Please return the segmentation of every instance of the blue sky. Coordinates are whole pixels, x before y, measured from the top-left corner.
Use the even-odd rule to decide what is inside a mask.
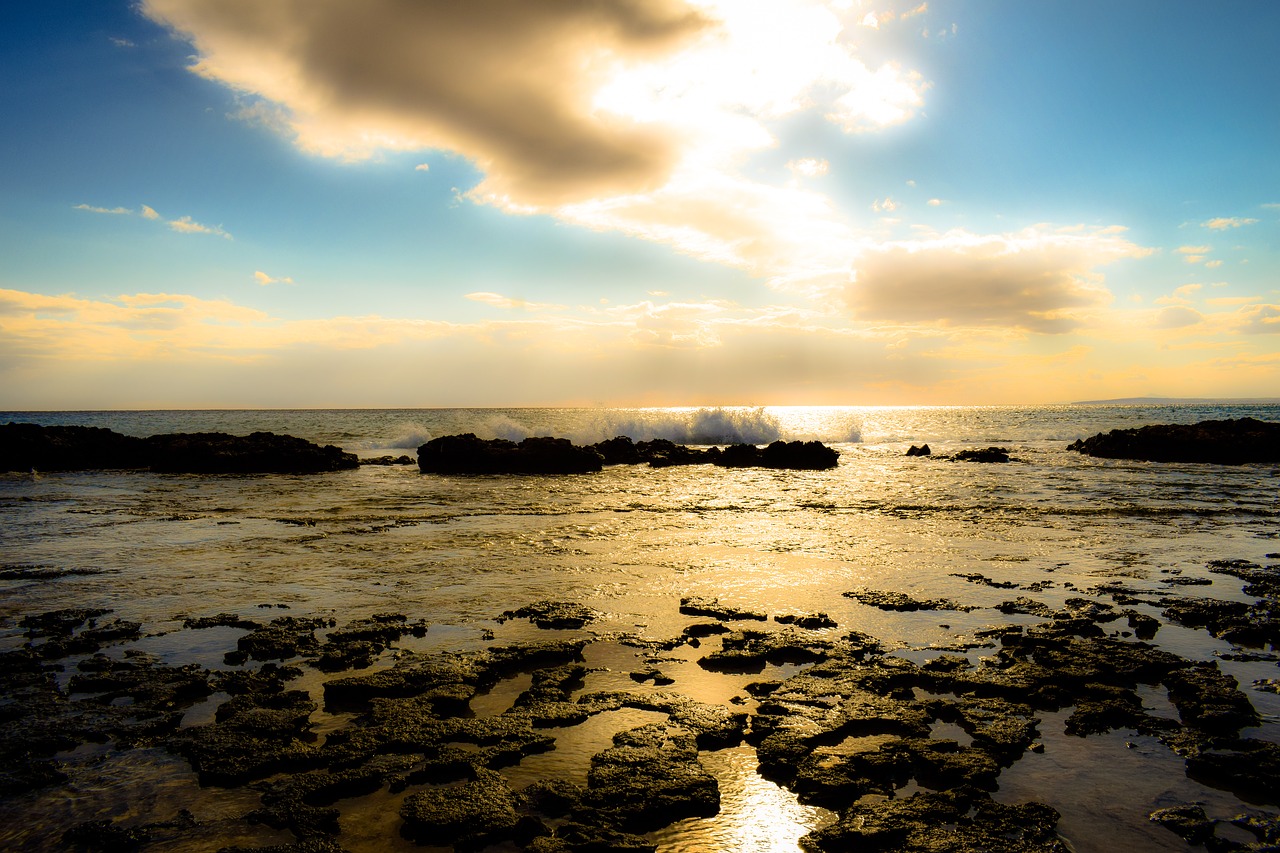
[[[1280,80],[1270,39],[1280,27],[1280,5],[1270,2],[840,2],[699,0],[410,3],[403,0],[154,0],[88,3],[51,0],[0,6],[0,102],[9,118],[0,129],[0,408],[627,404],[672,405],[1032,403],[1142,395],[1221,397],[1276,396],[1280,385]]]

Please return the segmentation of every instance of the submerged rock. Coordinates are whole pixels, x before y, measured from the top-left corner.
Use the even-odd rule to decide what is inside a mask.
[[[1067,448],[1094,457],[1162,462],[1191,462],[1225,464],[1266,463],[1280,462],[1280,424],[1247,418],[1203,421],[1195,424],[1152,425],[1131,429],[1119,429],[1074,442]]]

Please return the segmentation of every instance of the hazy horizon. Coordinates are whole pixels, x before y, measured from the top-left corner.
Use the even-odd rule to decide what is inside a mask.
[[[1259,400],[1280,387],[1280,161],[1275,157],[1274,48],[1280,5],[1255,0],[1205,12],[1193,2],[978,4],[949,0],[622,0],[606,5],[480,0],[467,4],[277,0],[270,16],[218,0],[51,0],[0,8],[0,99],[10,119],[0,135],[0,406],[6,410],[811,405],[1034,405],[1134,399]]]

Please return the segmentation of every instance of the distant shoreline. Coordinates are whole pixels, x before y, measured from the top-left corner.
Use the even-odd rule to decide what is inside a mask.
[[[1240,398],[1177,398],[1155,397],[1129,397],[1111,399],[1076,401],[1071,402],[1066,405],[1224,405],[1273,405],[1280,404],[1280,397]]]

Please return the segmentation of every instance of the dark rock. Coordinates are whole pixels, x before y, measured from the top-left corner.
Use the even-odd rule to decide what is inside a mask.
[[[784,614],[775,616],[774,620],[780,624],[791,625],[808,630],[817,630],[838,627],[838,624],[825,613],[815,613],[813,614]]]
[[[952,573],[951,576],[964,579],[972,583],[988,586],[993,588],[1006,589],[1016,589],[1020,588],[1018,584],[1011,582],[998,582],[980,573]]]
[[[728,633],[730,629],[721,623],[717,622],[715,623],[698,623],[685,627],[682,632],[683,636],[694,639],[707,637],[720,634]]]
[[[75,630],[91,620],[111,612],[107,609],[79,608],[67,608],[24,617],[19,620],[19,626],[26,629],[25,633],[28,638],[49,637],[63,638],[70,637]]]
[[[104,818],[80,823],[65,831],[62,837],[63,842],[75,849],[97,851],[101,853],[125,853],[153,843],[180,839],[186,832],[197,826],[197,822],[190,812],[183,808],[174,820],[149,823],[131,827]]]
[[[513,618],[526,618],[538,627],[545,629],[579,629],[598,618],[599,613],[590,607],[577,603],[543,600],[515,610],[505,611],[497,621],[501,622]]]
[[[360,464],[357,456],[332,445],[320,446],[296,437],[256,431],[248,436],[234,436],[223,433],[203,433],[156,435],[145,440],[149,466],[153,471],[172,473],[205,473],[228,474],[267,473],[321,473],[356,468]]]
[[[910,446],[905,455],[909,457],[928,456],[932,454],[931,449],[927,443],[918,447],[914,444]]]
[[[317,749],[309,743],[310,714],[317,708],[305,691],[283,691],[278,693],[240,694],[218,708],[215,723],[184,730],[174,737],[171,746],[184,755],[199,774],[202,784],[233,786],[276,773],[312,769],[318,762]]]
[[[1215,636],[1236,644],[1257,647],[1269,645],[1280,645],[1280,621],[1277,617],[1277,608],[1274,598],[1253,604],[1243,602],[1204,598],[1178,598],[1167,602],[1162,613],[1165,617],[1188,627],[1206,629]]]
[[[851,598],[863,604],[887,611],[909,612],[923,610],[969,611],[975,608],[957,604],[949,599],[916,599],[902,592],[862,589],[842,593],[844,597]]]
[[[656,846],[641,836],[618,831],[608,826],[570,822],[557,827],[551,835],[534,838],[524,849],[529,853],[656,853]]]
[[[1010,461],[1009,451],[1007,449],[993,446],[988,448],[964,450],[958,452],[947,458],[953,461],[988,463],[1006,463]]]
[[[519,800],[500,773],[477,768],[472,779],[447,787],[415,792],[405,798],[400,814],[404,822],[404,834],[424,844],[451,845],[463,850],[477,850],[489,845],[513,838],[520,823]]]
[[[715,465],[734,468],[759,467],[774,469],[809,470],[823,470],[838,466],[838,452],[817,441],[800,441],[786,442],[778,440],[762,448],[748,444],[735,444],[724,449],[714,461]]]
[[[766,663],[780,664],[787,663],[806,663],[825,659],[833,645],[826,641],[800,635],[789,629],[781,632],[745,631],[728,633],[724,635],[721,649],[700,659],[698,664],[705,669],[724,672],[755,673],[762,671]]]
[[[718,813],[720,800],[716,779],[705,770],[697,759],[698,749],[694,738],[661,724],[651,724],[614,735],[613,747],[593,757],[581,811],[601,815],[607,824],[631,832],[642,832],[660,828],[684,817],[708,817]],[[575,815],[579,822],[597,823]]]
[[[55,471],[109,468],[140,468],[148,465],[144,439],[119,434],[105,428],[78,426],[40,426],[35,424],[11,422],[0,427],[0,471]]]
[[[287,659],[301,655],[318,654],[319,642],[313,631],[331,625],[330,620],[316,617],[309,618],[285,616],[276,618],[269,624],[258,628],[240,637],[237,641],[238,650],[258,661]]]
[[[1164,679],[1164,684],[1168,687],[1170,699],[1177,708],[1185,725],[1212,735],[1236,735],[1241,728],[1258,725],[1261,720],[1245,694],[1239,690],[1235,678],[1220,671],[1214,662],[1193,665],[1170,672]]]
[[[407,455],[394,456],[386,455],[387,456],[373,457],[360,459],[360,464],[364,466],[407,466],[417,464],[414,458]]]
[[[1129,627],[1133,629],[1138,639],[1143,640],[1153,639],[1162,624],[1153,617],[1128,609],[1125,613]]]
[[[1234,791],[1241,799],[1251,802],[1273,804],[1280,803],[1280,790],[1274,782],[1280,777],[1280,744],[1252,739],[1241,739],[1192,754],[1187,760],[1187,776],[1210,786]]]
[[[401,614],[376,614],[370,617],[354,620],[340,628],[330,631],[323,645],[318,648],[319,656],[312,664],[320,670],[332,672],[355,668],[365,668],[373,664],[378,655],[408,633],[420,637],[425,636],[428,629],[427,623],[421,620],[411,623]]]
[[[640,464],[648,461],[643,451],[627,436],[619,436],[590,445],[589,448],[600,454],[605,465],[634,464]]]
[[[699,616],[705,616],[725,621],[749,620],[764,621],[768,618],[766,614],[721,604],[717,598],[710,598],[699,596],[681,597],[679,612],[686,615]]]
[[[189,629],[203,629],[217,627],[232,627],[252,631],[263,627],[261,623],[241,617],[236,614],[228,613],[221,613],[208,617],[183,618],[183,627]]]
[[[99,427],[43,426],[11,423],[0,427],[0,470],[80,470],[126,468],[150,468],[154,471],[176,473],[309,473],[334,471],[358,467],[357,457],[331,445],[322,447],[295,437],[259,431],[248,436],[234,436],[222,433],[203,433],[156,435],[145,439],[121,435]]]
[[[1197,804],[1186,804],[1157,810],[1148,816],[1151,821],[1160,824],[1176,834],[1189,844],[1194,845],[1203,844],[1214,836],[1215,821],[1208,819],[1203,807]]]
[[[710,464],[716,461],[722,452],[716,447],[700,450],[680,445],[665,439],[655,439],[651,441],[637,443],[637,448],[643,460],[648,462],[650,467],[659,468],[687,465]]]
[[[905,799],[858,803],[842,811],[836,823],[807,835],[800,841],[805,850],[828,851],[867,851],[901,853],[979,853],[984,850],[1005,853],[1067,853],[1069,848],[1056,836],[1058,813],[1047,805],[1030,803],[1014,806],[997,803],[984,794],[972,790],[920,793]]]
[[[1270,463],[1280,462],[1280,423],[1265,422],[1250,418],[1205,421],[1191,425],[1154,425],[1133,429],[1112,430],[1072,444],[1068,448],[1094,457],[1162,462],[1188,462],[1225,464]]]
[[[435,438],[418,448],[418,462],[421,473],[454,474],[567,474],[600,471],[603,464],[602,456],[592,449],[575,446],[565,438],[531,437],[517,443],[501,439],[485,440],[468,433]]]

